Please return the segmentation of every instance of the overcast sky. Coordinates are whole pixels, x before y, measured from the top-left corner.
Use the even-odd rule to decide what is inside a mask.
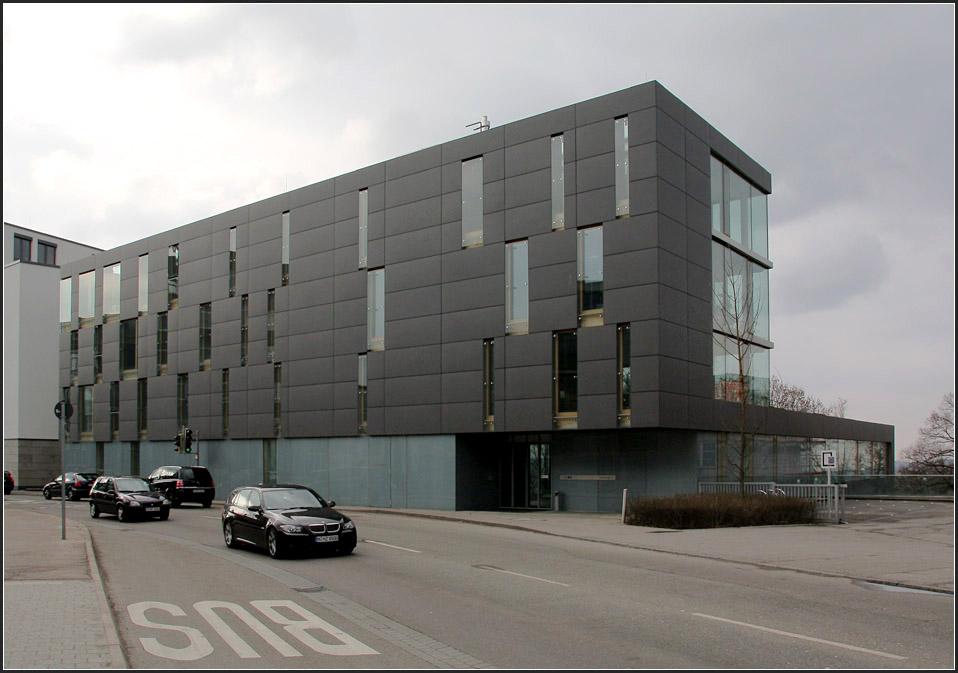
[[[280,193],[469,134],[467,125],[484,115],[499,125],[656,79],[771,172],[770,216],[772,372],[828,403],[845,397],[851,418],[894,424],[899,456],[955,380],[955,5],[373,5],[5,5],[3,9],[3,220],[106,249]]]

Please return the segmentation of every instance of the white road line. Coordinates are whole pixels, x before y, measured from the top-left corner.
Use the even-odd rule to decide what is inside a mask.
[[[817,638],[773,629],[752,624],[731,620],[709,615],[698,613],[692,613],[696,616],[736,625],[807,641],[814,642],[850,650],[874,655],[899,660],[905,660],[908,658],[901,656],[842,643]]]
[[[410,549],[384,543],[366,539],[365,538],[364,542],[387,547],[395,549],[409,552],[414,553],[423,553],[420,551]]]
[[[569,587],[572,585],[537,577],[526,575],[505,570],[490,566],[480,565],[475,567],[482,569],[491,570],[520,577],[562,586]]]

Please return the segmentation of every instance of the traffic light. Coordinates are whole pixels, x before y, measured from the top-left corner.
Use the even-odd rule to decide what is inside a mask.
[[[189,454],[192,450],[193,435],[193,431],[190,429],[186,429],[185,434],[183,445],[185,453]]]
[[[174,451],[178,453],[183,453],[182,446],[182,439],[183,441],[182,433],[178,433],[174,439],[174,444],[175,446]]]

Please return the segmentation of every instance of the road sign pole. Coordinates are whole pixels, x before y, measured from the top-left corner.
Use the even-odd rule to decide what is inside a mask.
[[[67,421],[67,414],[64,412],[67,407],[68,402],[60,404],[57,408],[60,413],[55,414],[59,417],[59,434],[60,452],[61,474],[61,540],[66,540],[65,531],[65,461],[64,457],[65,447],[65,425]]]

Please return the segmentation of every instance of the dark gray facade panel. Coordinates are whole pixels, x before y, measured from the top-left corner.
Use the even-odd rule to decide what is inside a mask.
[[[219,369],[239,367],[241,363],[241,349],[240,344],[236,343],[214,347],[211,356],[211,367],[214,369]],[[148,373],[152,374],[152,369]]]
[[[661,391],[671,393],[675,393],[684,396],[688,394],[688,364],[686,361],[670,357],[659,357],[660,370],[659,385]]]
[[[579,124],[576,129],[576,157],[578,165],[582,165],[583,160],[600,155],[612,154],[614,150],[614,125],[612,115],[592,123],[583,123],[581,119],[577,120]]]
[[[605,291],[615,289],[655,283],[658,281],[659,259],[659,251],[656,247],[647,249],[631,251],[615,254],[607,254],[604,259],[603,274],[603,286]]]
[[[522,174],[505,179],[503,183],[504,195],[503,204],[504,208],[515,208],[543,201],[548,202],[551,197],[551,187],[552,181],[550,168],[548,166],[539,170]]]
[[[504,180],[487,181],[486,181],[483,187],[483,197],[482,197],[484,213],[492,213],[503,209],[505,201],[505,185]],[[485,166],[485,157],[484,159],[484,168]]]
[[[690,229],[686,230],[686,249],[687,247],[686,259],[689,261],[690,273],[692,272],[692,267],[703,270],[711,277],[711,241],[710,237],[703,236]],[[690,293],[694,285],[692,281],[692,276],[690,276]],[[707,295],[711,297],[711,289]]]
[[[249,209],[249,218],[251,223],[255,223],[256,221],[280,215],[281,213],[290,209],[289,202],[289,193],[282,193],[250,204]]]
[[[485,245],[477,247],[460,250],[442,255],[441,258],[431,258],[422,263],[439,263],[441,267],[441,281],[443,285],[459,281],[487,276],[495,276],[500,277],[504,270],[504,248],[500,245]],[[440,278],[430,276],[436,283],[440,282]]]
[[[385,339],[386,349],[416,347],[443,343],[443,316],[436,315],[400,320],[391,320],[389,316],[389,309],[387,304],[386,311],[386,326]],[[355,352],[365,351],[365,328],[363,328],[363,349],[354,349]]]
[[[617,327],[614,323],[589,327],[577,329],[577,353],[579,363],[595,360],[615,360],[617,349],[616,341],[617,337]],[[613,383],[616,376],[613,375]]]
[[[438,434],[441,428],[441,406],[436,404],[389,407],[384,408],[385,416],[385,432],[394,435],[415,435]]]
[[[387,312],[390,320],[399,320],[437,314],[442,312],[444,305],[442,293],[446,286],[420,287],[406,290],[390,292],[386,295]]]
[[[648,179],[656,176],[658,171],[657,158],[657,148],[660,146],[653,142],[638,145],[630,143],[629,156],[629,180],[635,180]]]
[[[366,351],[367,347],[367,329],[365,325],[338,329],[334,331],[334,354],[338,355],[358,353]],[[386,334],[387,341],[390,338],[390,325],[387,321]]]
[[[288,437],[327,437],[334,434],[333,418],[334,412],[330,410],[314,409],[309,411],[299,412],[289,412],[288,417]]]
[[[385,178],[385,163],[378,163],[334,178],[335,190],[336,195],[357,191],[375,184],[384,182]]]
[[[690,233],[695,233],[704,237],[710,237],[711,227],[711,214],[709,208],[691,197],[687,197],[686,202],[686,225]]]
[[[663,320],[658,322],[660,350],[661,355],[668,358],[673,358],[681,360],[688,360],[689,348],[689,331],[684,324],[677,324]]]
[[[323,304],[319,305],[290,311],[288,332],[290,336],[305,335],[315,335],[332,329],[334,324],[333,318],[334,314],[334,308],[332,304]],[[239,323],[236,323],[235,333],[237,343],[239,339]],[[331,340],[328,345],[331,347]]]
[[[693,199],[698,203],[708,207],[711,196],[710,181],[709,172],[703,172],[694,167],[690,163],[685,163],[685,176],[686,190],[688,198]]]
[[[333,294],[332,298],[336,303],[337,309],[341,302],[360,299],[365,301],[368,279],[368,272],[365,270],[354,270],[348,272],[337,274],[334,279]],[[389,282],[387,277],[387,289]]]
[[[530,237],[528,252],[530,269],[564,263],[575,263],[577,259],[577,241],[575,229],[566,228],[565,230],[553,232],[539,236]]]
[[[758,186],[767,193],[771,193],[772,189],[770,174],[723,135],[712,127],[710,127],[709,142],[712,151],[732,167]]]
[[[387,238],[385,250],[385,259],[387,267],[395,263],[413,260],[441,254],[441,240],[439,235],[440,227],[436,226],[425,229],[421,229],[407,233],[394,235]],[[387,277],[387,287],[389,282]]]
[[[708,177],[710,170],[710,162],[711,152],[707,142],[708,132],[708,125],[698,118],[702,124],[696,129],[688,127],[689,115],[686,119],[685,143],[687,168],[695,171]]]
[[[442,174],[440,165],[436,165],[423,171],[392,179],[385,184],[385,209],[390,209],[427,199],[434,200],[442,194]],[[439,200],[436,205],[438,209]]]
[[[442,161],[441,146],[434,146],[385,162],[385,171],[384,178],[386,182],[436,167],[441,167]]]
[[[677,154],[670,148],[660,143],[655,144],[657,176],[679,191],[684,192],[688,191],[687,176],[687,165],[684,159]],[[706,200],[702,203],[708,203],[710,199],[710,192],[706,192]],[[707,174],[701,174],[705,179],[705,183],[708,187]],[[630,166],[630,177],[631,175],[631,164]]]
[[[658,319],[660,315],[658,285],[643,285],[623,288],[611,289],[604,292],[604,321],[610,323],[624,323]]]
[[[443,373],[441,377],[441,389],[443,405],[466,402],[482,402],[484,389],[482,371],[465,371],[463,372]]]
[[[687,298],[687,305],[688,311],[687,324],[690,330],[696,330],[704,333],[709,329],[712,318],[712,305],[711,301],[697,298],[690,295]]]
[[[685,129],[682,122],[660,109],[656,109],[656,140],[682,159],[685,159]]]
[[[454,282],[447,282],[442,284],[441,313],[449,313],[501,306],[504,301],[504,283],[503,276],[497,274],[489,276],[478,277]]]
[[[499,306],[475,309],[441,316],[441,338],[431,343],[440,343],[444,341],[453,341],[479,340],[503,335],[505,327],[504,307]],[[434,318],[439,320],[439,315]]]
[[[442,400],[441,374],[428,374],[427,375],[394,377],[385,379],[385,407],[414,407],[420,405],[439,405]],[[438,424],[428,432],[438,432],[439,428]]]
[[[444,340],[441,349],[442,372],[447,373],[473,371],[480,371],[483,365],[481,340],[470,340],[458,342],[452,342]],[[500,349],[504,347],[506,339],[500,338],[495,340],[496,356],[497,365],[502,361],[503,355]]]
[[[657,355],[641,356],[637,356],[633,355],[631,359],[632,369],[632,390],[633,394],[641,392],[658,392],[660,388],[659,380],[660,370],[660,359]],[[635,404],[633,401],[633,412],[635,409]]]
[[[658,208],[661,214],[666,216],[684,226],[686,221],[686,194],[669,183],[661,179],[657,179],[656,183]]]
[[[552,231],[552,217],[551,204],[548,200],[510,209],[504,210],[504,240],[508,242],[546,234]]]
[[[505,142],[507,146],[520,144],[532,140],[565,132],[574,129],[576,122],[576,110],[574,104],[505,125]]]
[[[578,324],[577,300],[575,296],[567,296],[538,300],[534,301],[530,300],[529,311],[529,319],[530,329],[548,331],[566,330],[576,328]]]
[[[441,410],[441,432],[445,434],[471,433],[482,431],[482,401],[468,402],[448,402],[444,401]]]
[[[683,394],[672,393],[668,392],[661,392],[659,398],[659,419],[662,427],[683,429],[689,427],[687,396]]]
[[[337,298],[335,294],[336,284],[334,277],[325,277],[292,284],[288,287],[287,298],[290,312],[322,306],[330,306]],[[241,308],[241,303],[237,300],[235,309],[237,317]],[[350,298],[356,298],[357,294]]]
[[[599,360],[579,361],[577,373],[577,393],[581,411],[581,404],[583,397],[588,396],[603,395],[611,397],[611,406],[614,413],[616,402],[617,365],[614,358]],[[615,427],[615,418],[612,423],[605,427]]]
[[[551,133],[528,141],[509,144],[505,147],[504,164],[504,174],[507,186],[507,195],[509,190],[509,178],[543,170],[549,170],[551,163]]]
[[[434,345],[402,349],[391,349],[384,352],[385,358],[385,376],[387,380],[395,378],[422,375],[438,375],[442,370],[442,364],[441,359],[442,347],[438,344]]]
[[[656,178],[645,178],[645,179],[630,180],[630,197],[629,212],[632,217],[658,212],[658,200],[659,196]]]
[[[576,163],[576,193],[587,192],[607,187],[614,187],[615,181],[615,163],[614,154],[610,151],[606,153],[580,158]]]
[[[295,209],[317,202],[325,200],[332,199],[334,195],[334,180],[330,179],[325,181],[317,183],[289,191],[289,209]],[[234,225],[224,225],[227,226],[236,226]]]
[[[649,82],[575,104],[577,123],[582,124],[599,119],[621,116],[623,113],[646,109],[656,105],[657,87],[661,86],[656,82]]]
[[[334,377],[334,359],[330,357],[316,357],[308,359],[298,359],[289,367],[288,376],[288,384],[293,390],[308,386],[333,383]]]
[[[578,409],[577,426],[579,430],[614,428],[617,422],[616,394],[585,394],[580,392],[578,399]]]
[[[691,410],[692,398],[711,399],[714,393],[714,379],[711,365],[698,364],[690,361],[688,364],[688,371],[689,375],[687,392],[689,396],[690,410]]]
[[[688,265],[684,256],[679,256],[661,248],[658,252],[658,263],[657,265],[660,283],[669,287],[686,293],[688,289]]]
[[[503,412],[504,422],[500,424],[499,415],[497,415],[496,430],[509,432],[540,431],[546,428],[551,428],[553,416],[552,409],[552,398],[523,399],[506,399]]]
[[[290,386],[287,390],[288,405],[283,409],[290,414],[308,412],[315,410],[326,410],[331,411],[333,407],[333,393],[334,383],[316,383],[310,385]]]
[[[670,252],[682,258],[687,258],[688,245],[687,240],[688,230],[683,224],[668,217],[661,213],[658,213],[658,243],[660,248]],[[707,268],[711,268],[711,243],[709,246],[709,262]]]
[[[687,320],[687,305],[688,297],[684,292],[670,288],[664,285],[659,285],[659,317],[663,320],[681,324],[686,324]]]
[[[496,366],[504,366],[508,370],[536,365],[552,365],[552,334],[547,332],[539,332],[520,335],[510,335],[501,340],[497,340]]]
[[[340,301],[335,304],[334,313],[333,328],[337,330],[341,328],[350,327],[361,326],[365,327],[367,323],[367,307],[365,299],[348,300]]]
[[[570,294],[575,295],[577,288],[577,270],[574,262],[566,262],[549,266],[534,267],[529,269],[529,296],[530,304],[539,300],[554,298],[567,298]],[[499,300],[503,301],[500,296]]]
[[[387,276],[387,287],[390,292],[394,292],[416,288],[428,287],[442,283],[442,270],[445,260],[445,256],[436,256],[390,264]]]
[[[552,401],[552,369],[551,365],[538,365],[521,367],[515,366],[507,369],[505,373],[505,379],[502,386],[497,386],[497,394],[501,391],[505,400],[544,398]]]

